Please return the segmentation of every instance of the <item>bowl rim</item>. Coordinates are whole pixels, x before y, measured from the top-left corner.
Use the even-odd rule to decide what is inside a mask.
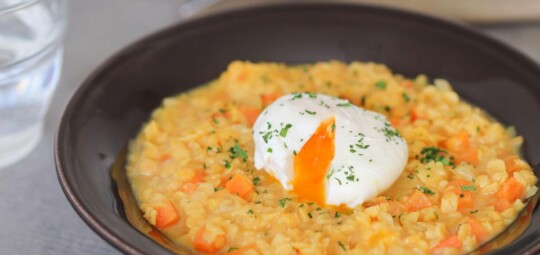
[[[130,254],[145,254],[130,242],[114,234],[111,227],[104,224],[80,199],[78,194],[73,190],[73,184],[65,174],[70,167],[69,161],[63,153],[64,149],[63,144],[67,138],[66,134],[69,122],[74,116],[78,101],[86,95],[91,88],[95,80],[108,69],[132,54],[136,54],[138,50],[149,44],[170,36],[172,32],[178,30],[187,31],[205,26],[205,24],[216,22],[220,20],[254,15],[258,12],[289,11],[321,10],[353,12],[361,10],[383,13],[385,15],[400,16],[405,19],[429,23],[431,26],[471,38],[470,40],[487,45],[497,50],[513,61],[518,62],[529,71],[540,72],[540,65],[526,55],[514,48],[489,36],[474,30],[464,24],[456,23],[446,19],[416,12],[388,7],[369,4],[359,4],[339,2],[276,2],[238,8],[196,17],[171,24],[141,37],[123,47],[104,61],[88,75],[78,87],[65,106],[56,134],[54,142],[54,160],[58,180],[67,199],[75,211],[88,226],[103,239],[123,253]],[[532,254],[540,251],[540,237],[531,243],[530,249],[524,252]]]

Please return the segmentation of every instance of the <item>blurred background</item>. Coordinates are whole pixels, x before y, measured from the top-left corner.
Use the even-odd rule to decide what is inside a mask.
[[[0,254],[120,254],[85,225],[68,203],[58,184],[53,161],[53,142],[56,130],[63,111],[70,97],[85,78],[100,64],[117,51],[144,36],[178,22],[221,11],[284,1],[225,0],[223,1],[211,0],[72,0],[68,2],[67,13],[68,18],[63,50],[63,69],[56,89],[45,117],[43,136],[35,149],[21,161],[0,169]],[[356,0],[354,1],[338,1],[390,6],[429,14],[449,19],[496,38],[512,46],[540,64],[540,0],[453,0]]]

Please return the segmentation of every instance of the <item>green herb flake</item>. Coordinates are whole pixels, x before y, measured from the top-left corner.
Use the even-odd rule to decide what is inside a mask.
[[[342,216],[339,214],[340,213],[336,211],[334,215],[334,218],[339,218]]]
[[[217,192],[223,189],[223,187],[215,187],[214,190],[214,192]]]
[[[338,241],[338,245],[345,251],[347,250],[344,244],[340,241]]]
[[[434,213],[436,220],[439,220],[439,217],[437,212],[435,210]]]
[[[473,214],[477,213],[479,211],[477,210],[471,210],[470,213]]]
[[[258,185],[259,184],[261,180],[260,177],[256,176],[258,177],[253,178],[253,183],[254,185]]]
[[[286,137],[288,131],[292,126],[292,124],[288,124],[290,123],[286,124],[283,128],[282,127],[279,133],[280,136],[282,137]]]
[[[224,166],[228,169],[232,168],[231,167],[231,162],[227,160],[224,160]]]
[[[435,195],[435,192],[434,192],[428,188],[426,187],[419,186],[416,188],[426,194],[433,195]]]
[[[273,149],[272,148],[268,148],[267,151],[268,153],[272,153],[273,151]]]
[[[339,107],[349,107],[353,105],[349,102],[345,103],[340,103],[335,106]]]
[[[233,159],[237,158],[241,158],[243,162],[247,162],[248,156],[245,150],[242,149],[238,144],[234,144],[234,146],[229,149],[230,154],[231,152],[230,158]]]
[[[402,97],[404,102],[406,102],[406,103],[410,101],[410,98],[407,93],[402,93]]]
[[[316,112],[314,111],[310,111],[306,109],[305,108],[305,112],[311,115],[316,115]]]
[[[284,197],[286,198],[279,199],[278,204],[279,202],[280,207],[284,208],[286,204],[287,201],[291,201],[293,199],[288,198]]]
[[[267,132],[262,136],[264,141],[266,142],[264,143],[268,143],[268,141],[271,137],[272,139],[272,133],[273,132],[269,131]]]
[[[212,120],[214,124],[219,124],[219,123],[215,116],[212,116]]]
[[[375,84],[375,87],[378,89],[382,90],[386,89],[387,85],[385,81],[381,80],[379,82],[378,80]]]
[[[310,219],[312,218],[312,216],[311,212],[308,212],[307,214]]]
[[[228,248],[227,253],[229,253],[233,251],[239,249],[236,247],[229,247],[229,250]]]
[[[421,154],[420,161],[422,163],[436,162],[440,162],[444,165],[449,166],[454,166],[455,164],[454,158],[451,156],[449,156],[447,151],[436,147],[425,147],[421,150]]]
[[[247,211],[247,214],[253,214],[254,213],[251,209]]]
[[[469,186],[461,186],[461,190],[464,191],[475,191],[477,190],[476,186],[471,185]]]

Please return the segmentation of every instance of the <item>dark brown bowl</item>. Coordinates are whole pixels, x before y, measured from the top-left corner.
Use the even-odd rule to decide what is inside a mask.
[[[483,108],[505,124],[514,125],[519,133],[525,137],[524,156],[539,175],[540,149],[540,68],[533,61],[501,43],[464,27],[440,20],[412,13],[376,7],[335,4],[283,4],[239,10],[215,15],[179,24],[150,36],[128,47],[110,59],[86,79],[71,100],[64,114],[58,131],[55,150],[58,177],[68,199],[85,222],[106,240],[123,252],[134,254],[170,254],[167,250],[132,227],[128,222],[111,176],[111,166],[121,150],[137,132],[152,110],[158,106],[163,98],[192,88],[217,77],[231,60],[271,61],[301,63],[335,59],[343,61],[373,61],[386,64],[396,72],[411,76],[422,73],[434,78],[440,77],[448,79],[465,99]],[[537,253],[540,241],[540,213],[537,209],[533,214],[531,226],[516,240],[493,254]]]

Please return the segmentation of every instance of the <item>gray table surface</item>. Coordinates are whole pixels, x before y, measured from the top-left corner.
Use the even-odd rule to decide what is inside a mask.
[[[72,0],[69,4],[69,26],[66,39],[64,67],[61,81],[54,97],[47,115],[44,136],[38,147],[23,161],[4,169],[0,169],[0,254],[120,254],[117,250],[104,241],[85,225],[72,208],[63,194],[57,180],[53,159],[53,139],[63,110],[70,97],[88,74],[108,57],[126,45],[143,36],[181,20],[178,10],[179,0]],[[475,26],[476,29],[508,43],[540,63],[540,23],[511,24]]]

